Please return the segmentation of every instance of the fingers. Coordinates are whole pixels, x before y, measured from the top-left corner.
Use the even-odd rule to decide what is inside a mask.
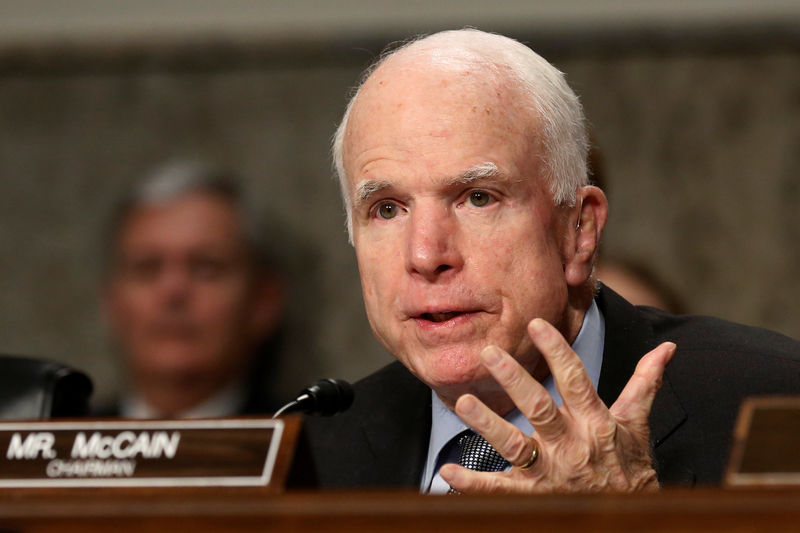
[[[532,423],[543,454],[543,459],[534,460],[533,451],[536,442],[492,411],[474,396],[465,394],[455,403],[456,414],[483,436],[515,467],[507,472],[475,472],[453,464],[441,466],[440,475],[451,487],[462,492],[538,492],[555,488],[562,490],[636,490],[657,481],[650,456],[648,436],[649,413],[665,369],[675,352],[674,343],[663,343],[640,360],[632,377],[611,409],[607,409],[597,394],[579,357],[555,328],[542,319],[535,319],[528,326],[529,335],[547,363],[564,403],[561,409],[557,407],[547,391],[510,355],[497,347],[488,347],[480,353],[481,361],[511,400]]]
[[[495,449],[502,456],[511,464],[515,466],[523,465],[530,460],[532,453],[533,441],[512,424],[502,418],[475,397],[469,394],[465,394],[458,399],[455,406],[455,412],[462,420],[485,438]]]
[[[493,472],[477,472],[455,464],[450,463],[442,466],[439,472],[443,480],[447,483],[454,489],[462,493],[468,494],[483,493],[508,493],[513,492],[514,483],[508,476],[503,473]]]
[[[482,362],[496,380],[503,388],[517,407],[533,425],[542,440],[554,440],[564,433],[566,426],[562,416],[547,390],[534,378],[512,357],[502,350],[494,346],[489,346],[482,351],[480,355]],[[484,435],[493,445],[495,444],[488,436]]]
[[[458,399],[455,406],[455,412],[460,418],[482,436],[510,463],[515,466],[520,466],[530,461],[532,456],[532,446],[536,444],[518,429],[495,413],[473,395],[465,394]],[[513,483],[504,472],[477,472],[455,464],[444,464],[439,471],[442,479],[454,489],[463,493],[485,493],[496,492],[507,493],[513,491]]]
[[[547,362],[557,388],[563,400],[565,406],[571,411],[585,414],[605,407],[597,394],[581,360],[557,329],[543,319],[538,318],[531,321],[528,326],[528,331],[534,343]]]
[[[630,428],[639,432],[647,431],[649,415],[654,398],[660,386],[664,370],[676,351],[676,344],[666,341],[644,356],[638,363],[633,375],[610,410],[612,414],[616,419]]]

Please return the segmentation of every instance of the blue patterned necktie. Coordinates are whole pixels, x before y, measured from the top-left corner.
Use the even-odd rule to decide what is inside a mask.
[[[484,472],[494,472],[504,470],[509,464],[482,436],[469,429],[458,436],[458,445],[460,449],[460,455],[458,464],[472,470]],[[453,488],[448,491],[448,494],[461,494]]]

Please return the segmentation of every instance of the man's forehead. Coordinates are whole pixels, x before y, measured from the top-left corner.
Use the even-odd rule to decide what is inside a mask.
[[[114,246],[119,247],[139,242],[192,243],[222,240],[237,244],[246,240],[243,223],[235,207],[229,199],[218,195],[202,192],[192,192],[159,202],[143,203],[131,206],[122,214],[112,237]]]
[[[405,50],[389,58],[383,63],[368,77],[356,98],[356,103],[366,95],[371,96],[375,93],[385,98],[386,92],[397,88],[402,92],[415,86],[425,86],[429,89],[447,90],[452,89],[470,92],[476,97],[487,98],[490,94],[487,87],[495,85],[506,85],[506,77],[496,65],[471,53],[452,53],[452,51],[420,50]]]
[[[528,113],[516,87],[507,81],[491,76],[469,71],[457,73],[420,69],[386,71],[377,73],[364,86],[354,101],[345,131],[343,150],[345,160],[370,146],[388,139],[397,144],[405,140],[414,143],[420,140],[420,131],[437,138],[454,130],[461,131],[469,125],[477,134],[489,127],[522,130],[532,123],[532,116]]]
[[[412,45],[388,59],[375,70],[362,87],[353,103],[344,134],[341,155],[350,188],[350,197],[354,203],[360,203],[382,191],[394,187],[409,171],[420,177],[431,168],[424,168],[432,163],[447,174],[433,175],[437,186],[480,179],[503,178],[502,170],[514,175],[519,174],[519,162],[528,161],[532,150],[538,150],[538,115],[528,107],[522,86],[507,72],[472,51]],[[455,149],[464,148],[465,166],[461,168],[446,163]],[[375,161],[390,161],[386,165]],[[499,145],[507,147],[498,152]]]
[[[374,136],[375,124],[396,118],[413,116],[415,112],[426,113],[426,121],[433,122],[454,113],[463,117],[468,110],[485,112],[507,124],[535,120],[535,112],[526,104],[527,98],[516,76],[488,60],[469,51],[428,49],[419,50],[409,49],[390,57],[369,76],[354,99],[347,122],[344,151],[348,151],[348,145],[356,139]]]

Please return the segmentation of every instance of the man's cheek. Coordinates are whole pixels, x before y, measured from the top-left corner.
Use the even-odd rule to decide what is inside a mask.
[[[379,299],[386,298],[388,292],[393,291],[393,283],[388,268],[380,268],[378,263],[372,263],[376,267],[365,270],[362,279],[362,285],[364,292],[364,296],[373,299]]]
[[[365,280],[362,284],[365,299],[367,298],[372,299],[374,298],[375,292],[373,288],[373,284],[369,280]]]

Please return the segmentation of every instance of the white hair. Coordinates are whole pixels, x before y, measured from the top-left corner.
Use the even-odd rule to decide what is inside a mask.
[[[514,39],[473,29],[462,29],[442,32],[413,40],[384,55],[367,70],[354,90],[333,139],[332,150],[334,165],[346,211],[348,233],[352,244],[352,206],[343,159],[344,138],[351,112],[362,88],[369,77],[385,62],[401,52],[419,49],[422,53],[434,49],[438,58],[449,53],[462,56],[466,54],[473,60],[488,64],[512,78],[519,86],[531,112],[531,120],[540,122],[538,139],[542,147],[543,178],[548,182],[555,205],[574,205],[577,188],[588,183],[587,165],[586,161],[589,143],[582,107],[578,98],[565,81],[564,74],[526,46]]]

